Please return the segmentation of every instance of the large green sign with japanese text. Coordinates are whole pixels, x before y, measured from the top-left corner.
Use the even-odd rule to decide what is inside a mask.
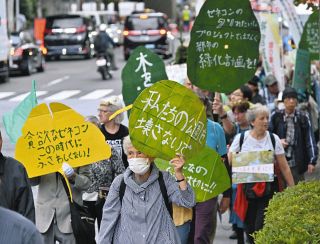
[[[313,60],[320,60],[320,27],[319,10],[311,14],[308,19],[304,27],[302,36],[300,41],[299,48],[299,49],[303,49],[310,52],[310,59]]]
[[[233,91],[252,78],[255,72],[259,57],[259,53],[260,31],[258,22],[251,8],[249,0],[232,0],[228,1],[222,0],[215,0],[213,1],[205,1],[196,19],[191,32],[191,39],[188,48],[187,70],[189,78],[193,84],[201,88],[214,92],[223,92],[227,93]]]
[[[145,88],[149,87],[156,82],[160,80],[164,80],[168,79],[165,68],[164,62],[159,56],[143,46],[139,46],[134,50],[124,68],[123,68],[121,77],[122,79],[122,92],[124,103],[127,105],[133,104],[133,103],[138,96]]]
[[[221,159],[220,155],[212,149],[207,146],[195,156],[187,161],[183,169],[183,172],[188,182],[193,189],[195,193],[197,202],[202,202],[210,199],[218,195],[230,187],[230,178],[228,174],[227,170]],[[159,169],[169,171],[173,174],[173,170],[168,161],[156,159],[156,164]]]
[[[174,81],[166,80],[162,80],[147,88],[141,93],[134,103],[131,112],[129,120],[129,129],[132,142],[134,146],[145,154],[152,157],[168,160],[172,159],[178,153],[183,155],[188,159],[198,153],[204,146],[206,142],[206,111],[204,106],[196,94],[182,85]]]

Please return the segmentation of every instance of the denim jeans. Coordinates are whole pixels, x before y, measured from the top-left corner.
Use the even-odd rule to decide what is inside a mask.
[[[176,227],[176,228],[181,240],[181,244],[187,244],[188,242],[189,233],[190,231],[191,221],[189,221],[187,222],[182,225]]]

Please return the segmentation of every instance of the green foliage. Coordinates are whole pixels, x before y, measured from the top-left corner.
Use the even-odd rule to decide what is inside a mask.
[[[254,236],[256,244],[283,243],[283,244],[308,243],[320,243],[320,210],[319,206],[320,198],[320,181],[312,181],[310,182],[303,182],[293,187],[287,188],[284,192],[276,194],[270,202],[267,211],[265,219],[264,228],[256,233]]]
[[[20,3],[20,13],[24,14],[27,20],[27,26],[31,25],[35,16],[36,16],[36,0],[21,0]]]

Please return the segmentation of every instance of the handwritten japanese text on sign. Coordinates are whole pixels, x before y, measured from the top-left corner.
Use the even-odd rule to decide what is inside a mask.
[[[191,31],[191,40],[188,49],[188,76],[194,84],[204,89],[212,91],[229,92],[234,90],[249,80],[253,76],[258,62],[259,52],[260,33],[258,23],[251,9],[249,2],[238,0],[233,1],[232,4],[226,1],[219,0],[217,1],[206,1],[203,5]]]
[[[311,60],[320,60],[320,31],[319,14],[319,10],[311,14],[308,19],[304,27],[303,33],[300,41],[299,48],[299,49],[303,49],[309,51]]]
[[[205,109],[203,105],[195,94],[183,86],[173,81],[164,80],[156,83],[142,92],[136,100],[130,115],[129,126],[130,135],[134,146],[141,151],[150,156],[168,160],[174,157],[176,153],[183,154],[187,159],[192,156],[204,146],[206,139],[206,118]]]
[[[195,156],[186,162],[185,166],[183,167],[183,171],[187,181],[193,189],[195,193],[197,202],[202,202],[210,199],[216,196],[224,191],[230,187],[230,179],[227,171],[225,166],[222,161],[219,154],[207,146],[202,150]],[[159,169],[168,171],[173,174],[173,170],[167,161],[157,159],[156,164]]]
[[[123,85],[122,92],[125,104],[128,105],[132,104],[138,96],[145,88],[149,87],[157,81],[167,79],[164,62],[160,57],[151,51],[142,46],[136,48],[130,56],[130,57],[122,72],[122,79]]]
[[[29,177],[33,177],[59,171],[63,162],[68,162],[72,167],[77,167],[95,162],[104,159],[109,158],[111,153],[110,147],[105,142],[104,137],[98,128],[89,122],[85,122],[82,116],[63,104],[55,103],[51,103],[50,106],[53,116],[52,117],[46,104],[41,104],[34,108],[28,118],[23,128],[23,135],[18,140],[16,148],[16,158],[24,164],[27,170]]]

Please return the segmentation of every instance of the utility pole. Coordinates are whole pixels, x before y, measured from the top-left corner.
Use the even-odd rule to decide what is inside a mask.
[[[42,18],[42,14],[43,16],[42,11],[42,0],[37,0],[36,3],[36,10],[37,16],[38,18]]]
[[[7,0],[7,11],[8,27],[8,31],[9,33],[14,31],[14,1],[12,0]]]

